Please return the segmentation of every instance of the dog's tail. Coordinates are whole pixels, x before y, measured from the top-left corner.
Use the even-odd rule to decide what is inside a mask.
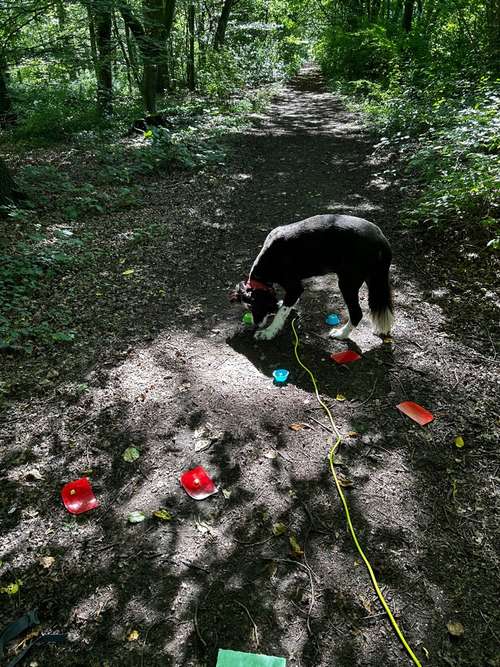
[[[392,295],[392,291],[389,278],[389,269],[391,262],[391,254],[389,249],[380,250],[379,256],[379,260],[372,270],[367,280],[368,290],[368,300],[374,333],[380,335],[386,335],[390,333],[394,318],[394,312]]]

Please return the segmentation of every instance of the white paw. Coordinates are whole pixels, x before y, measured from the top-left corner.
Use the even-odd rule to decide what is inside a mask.
[[[334,338],[340,340],[344,340],[348,339],[354,327],[349,323],[348,323],[339,329],[332,329],[329,334],[329,337]]]
[[[272,329],[269,326],[268,328],[259,330],[255,332],[254,337],[257,340],[269,340],[273,339],[276,335],[278,330]]]

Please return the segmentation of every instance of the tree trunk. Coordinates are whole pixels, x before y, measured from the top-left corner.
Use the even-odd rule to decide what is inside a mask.
[[[204,40],[205,30],[205,13],[202,5],[198,12],[197,31],[198,55],[198,69],[205,67],[206,63],[206,44]]]
[[[126,25],[130,30],[139,48],[143,61],[143,73],[142,88],[145,110],[152,115],[156,112],[156,97],[158,70],[158,65],[161,59],[160,35],[163,26],[164,10],[164,0],[144,0],[143,4],[144,14],[144,27],[124,0],[120,0],[118,8]]]
[[[224,4],[222,10],[218,23],[215,35],[213,44],[215,49],[218,50],[222,49],[224,44],[226,31],[231,11],[233,7],[236,3],[236,0],[224,0]]]
[[[20,191],[12,177],[6,164],[2,158],[0,158],[0,206],[2,206],[14,203],[18,203],[24,199],[25,199],[25,195]]]
[[[411,32],[413,16],[414,6],[414,0],[405,0],[404,6],[403,19],[403,28],[406,33],[410,33]]]
[[[157,93],[162,94],[169,86],[170,79],[169,66],[169,41],[175,14],[176,4],[176,0],[166,0],[163,17],[163,25],[160,34],[160,46],[161,52],[157,70]]]
[[[188,49],[187,72],[187,85],[190,90],[195,90],[196,85],[195,74],[195,61],[194,57],[195,35],[195,10],[194,1],[190,0],[188,8],[188,17],[187,28],[188,32],[187,36],[188,40]]]
[[[96,42],[94,21],[90,5],[87,5],[87,15],[89,30],[89,36],[91,55],[92,61],[97,81],[98,75],[97,73],[98,69],[98,58]]]
[[[500,57],[500,0],[490,0],[488,7],[488,13],[487,17],[489,38],[490,54],[491,60],[494,68],[497,67]]]
[[[129,57],[121,36],[116,20],[115,16],[113,11],[113,27],[115,38],[120,48],[125,63],[128,85],[129,90],[129,94],[132,95],[133,90],[132,83],[132,76],[134,75],[134,71],[131,65]]]
[[[112,113],[112,56],[113,52],[112,37],[112,10],[111,3],[101,0],[94,3],[94,20],[96,45],[98,54],[97,67],[97,95],[98,111],[101,117]]]
[[[56,10],[58,19],[59,27],[62,31],[65,27],[67,22],[67,14],[65,6],[63,0],[57,0]]]
[[[12,102],[8,87],[8,78],[9,80],[8,66],[4,56],[0,54],[0,125],[6,124],[8,117],[12,115]]]

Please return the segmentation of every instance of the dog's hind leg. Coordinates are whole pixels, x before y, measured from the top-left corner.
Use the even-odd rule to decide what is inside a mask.
[[[362,311],[359,302],[359,290],[363,282],[363,278],[359,276],[348,274],[341,274],[339,277],[339,287],[349,312],[349,319],[345,325],[339,329],[332,329],[329,336],[341,340],[348,339],[352,331],[359,323],[362,318]]]

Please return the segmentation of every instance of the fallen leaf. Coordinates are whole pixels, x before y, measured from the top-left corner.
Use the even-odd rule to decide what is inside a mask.
[[[270,561],[270,562],[267,567],[268,573],[268,574],[271,578],[275,576],[278,568],[278,564],[274,561]]]
[[[289,425],[289,428],[294,431],[299,431],[305,428],[306,426],[306,424],[302,423],[293,423]]]
[[[128,269],[122,272],[123,277],[124,276],[129,276],[133,274],[134,274],[135,270],[133,269]]]
[[[201,451],[207,448],[217,441],[222,439],[224,435],[222,431],[215,431],[210,423],[206,423],[194,431],[194,437],[196,438],[195,447],[195,452]]]
[[[128,515],[128,522],[131,523],[139,523],[145,520],[145,518],[146,518],[144,513],[140,511],[134,511]]]
[[[346,400],[346,398],[343,394],[339,393],[336,396],[336,400],[341,402]]]
[[[359,435],[358,432],[354,431],[351,431],[346,434],[347,437],[357,437]]]
[[[133,447],[129,447],[123,452],[122,457],[126,462],[132,462],[136,460],[140,457],[140,452],[137,448]]]
[[[450,621],[447,623],[447,627],[449,634],[455,637],[461,637],[464,633],[464,628],[462,624],[460,622],[456,621]]]
[[[197,530],[202,534],[207,534],[205,533],[213,534],[213,530],[211,525],[207,522],[202,520],[198,517],[195,521],[195,525]]]
[[[303,555],[304,553],[299,544],[296,538],[292,533],[289,537],[289,542],[292,548],[293,553],[298,556]]]
[[[228,499],[229,499],[232,493],[233,492],[227,489],[222,489],[222,492],[225,498]]]
[[[340,486],[344,488],[352,487],[353,485],[353,481],[346,477],[340,474],[337,474],[337,478]]]
[[[161,520],[162,521],[172,521],[174,517],[173,516],[168,510],[161,508],[153,512],[153,516]]]
[[[365,599],[364,597],[360,596],[361,601],[363,606],[367,612],[369,614],[373,614],[373,608],[371,600]]]
[[[200,439],[195,442],[195,452],[199,452],[204,450],[211,446],[212,442],[210,439]]]
[[[271,450],[268,451],[264,453],[264,455],[266,458],[271,459],[275,459],[277,458],[277,454],[275,451]]]
[[[19,579],[14,582],[11,583],[4,587],[0,588],[0,593],[5,593],[10,596],[14,595],[18,593],[22,585],[22,580]]]
[[[42,556],[44,557],[40,557],[39,561],[43,568],[48,569],[54,564],[55,560],[55,558],[51,556]]]
[[[455,446],[458,448],[463,448],[465,443],[462,437],[463,436],[457,436],[454,441]]]
[[[278,536],[283,534],[287,532],[287,527],[285,524],[281,523],[274,523],[272,527],[272,531],[275,536]]]
[[[128,641],[137,641],[139,637],[140,636],[138,631],[136,630],[132,630],[127,637]]]

